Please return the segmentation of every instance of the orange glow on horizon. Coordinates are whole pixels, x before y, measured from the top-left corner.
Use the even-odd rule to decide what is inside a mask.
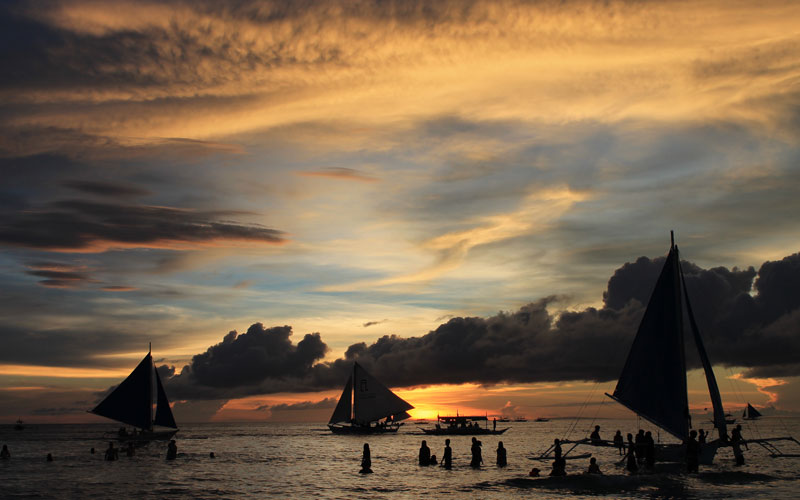
[[[130,368],[116,369],[102,369],[61,367],[26,365],[1,364],[0,367],[0,375],[26,376],[33,377],[79,378],[115,378],[126,377],[130,372]]]

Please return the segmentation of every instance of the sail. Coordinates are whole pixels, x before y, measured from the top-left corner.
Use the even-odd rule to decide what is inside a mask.
[[[720,437],[727,436],[727,426],[725,418],[725,412],[722,404],[721,397],[717,382],[709,359],[697,326],[689,298],[688,293],[680,264],[678,264],[681,272],[681,280],[683,284],[683,292],[685,297],[687,314],[695,343],[703,366],[712,404],[714,416],[714,427],[718,430]]]
[[[398,420],[409,417],[405,411],[414,408],[379,382],[356,363],[354,369],[354,422],[361,424],[367,424],[393,415]]]
[[[611,397],[643,417],[680,439],[688,437],[689,420],[681,300],[681,293],[677,249],[672,247],[651,296],[617,385]]]
[[[153,365],[150,352],[145,357],[127,378],[121,383],[102,401],[90,412],[142,429],[150,429],[152,425],[152,410],[153,394],[152,387]]]
[[[348,377],[345,387],[328,424],[332,424],[344,422],[351,422],[352,389],[352,383],[353,377],[352,374]]]
[[[745,409],[743,414],[743,418],[748,419],[754,419],[762,416],[762,414],[758,411],[749,403],[748,403],[746,408]]]
[[[157,400],[155,416],[153,424],[177,429],[176,423],[170,407],[169,401],[164,390],[163,386],[157,371],[156,369],[155,374],[157,394]]]

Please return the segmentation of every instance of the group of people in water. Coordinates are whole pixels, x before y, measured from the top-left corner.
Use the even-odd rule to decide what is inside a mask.
[[[120,449],[114,446],[114,442],[110,441],[104,455],[104,460],[109,461],[114,461],[119,459],[119,455]],[[170,441],[167,447],[166,460],[175,460],[177,457],[177,445],[175,440],[170,440]],[[134,442],[129,441],[125,449],[126,457],[132,457],[135,455],[135,449]],[[10,459],[11,455],[7,445],[4,444],[0,453],[0,459]],[[54,461],[52,453],[47,453],[46,461],[50,462]],[[90,454],[95,454],[96,452],[94,446],[90,450]],[[214,452],[210,452],[209,458],[215,458]]]
[[[640,429],[635,436],[631,433],[627,433],[627,444],[619,429],[610,442],[602,439],[600,435],[600,426],[596,425],[588,440],[590,444],[600,446],[613,446],[617,448],[627,471],[632,475],[643,471],[649,472],[654,470],[656,461],[656,445],[651,432]],[[687,472],[694,473],[698,472],[702,448],[706,443],[707,434],[702,430],[698,431],[692,430],[686,442],[685,457]],[[429,447],[426,440],[422,441],[418,455],[418,462],[420,466],[440,465],[447,469],[452,469],[453,453],[450,439],[446,439],[442,459],[438,460]],[[566,476],[566,462],[559,438],[555,440],[551,449],[554,459],[550,476]],[[736,465],[743,465],[745,461],[740,447],[747,445],[742,437],[740,424],[731,432],[730,443],[733,449]],[[479,468],[484,464],[482,454],[482,442],[472,436],[470,468]],[[496,466],[501,467],[507,466],[507,450],[499,440],[496,452]],[[365,443],[362,458],[362,473],[371,473],[371,458],[369,444]],[[602,474],[596,458],[590,457],[586,474]],[[534,467],[528,475],[539,476],[540,470]]]

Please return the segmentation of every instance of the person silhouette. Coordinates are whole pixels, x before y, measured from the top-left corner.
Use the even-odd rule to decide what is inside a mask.
[[[442,460],[442,464],[445,469],[452,469],[452,450],[450,446],[450,439],[445,439],[445,446]]]
[[[624,447],[625,449],[624,440],[620,430],[617,430],[613,438],[613,442],[615,447],[617,447],[619,455],[622,456],[625,454]]]
[[[654,440],[650,431],[647,431],[643,439],[644,441],[644,446],[645,464],[649,469],[653,469],[655,464],[655,444]]]
[[[54,461],[53,457],[51,453],[48,453],[46,457],[46,461],[49,462],[50,462]]]
[[[706,434],[704,430],[702,429],[701,428],[698,432],[698,444],[702,446],[702,445],[706,444]]]
[[[627,448],[627,452],[625,456],[626,464],[626,470],[631,474],[636,474],[638,471],[638,467],[635,453],[636,449],[632,433],[628,433],[627,436],[628,445]]]
[[[166,456],[166,460],[175,460],[177,457],[177,446],[175,440],[170,440],[168,447]]]
[[[118,459],[119,455],[118,450],[114,447],[113,442],[109,442],[109,446],[105,452],[104,459],[107,461],[113,461]]]
[[[602,475],[602,473],[597,463],[597,461],[595,457],[591,457],[590,459],[590,463],[587,472],[587,474],[598,474]]]
[[[470,466],[474,468],[479,468],[483,462],[482,457],[481,447],[482,443],[474,437],[472,437],[472,444],[471,448],[472,458]]]
[[[431,455],[430,449],[427,445],[426,440],[422,440],[421,446],[419,450],[418,458],[420,466],[426,466],[430,465],[430,461]]]
[[[697,473],[699,470],[699,443],[696,441],[697,431],[692,430],[686,442],[686,458],[687,472],[692,473]]]
[[[591,442],[595,445],[602,444],[602,439],[599,432],[600,431],[600,427],[599,425],[595,425],[594,430],[590,435]]]
[[[368,443],[364,443],[363,449],[360,473],[366,474],[367,473],[372,473],[371,466],[371,457],[370,448]]]
[[[554,452],[554,459],[557,460],[561,459],[562,455],[562,450],[559,439],[554,439],[553,454]]]
[[[10,452],[6,444],[4,444],[1,451],[0,452],[0,459],[10,459]]]
[[[503,441],[499,441],[496,453],[497,455],[496,459],[496,463],[498,467],[503,467],[507,466],[507,452],[503,445]]]
[[[737,425],[731,432],[731,443],[735,459],[735,464],[738,466],[744,465],[745,461],[744,456],[741,450],[741,443],[743,440],[741,432],[741,425]]]
[[[637,464],[643,464],[645,459],[645,435],[643,429],[639,429],[639,430],[635,438],[636,454]]]
[[[134,444],[133,442],[129,442],[126,451],[126,456],[128,457],[132,457],[135,455],[135,451]]]
[[[209,453],[209,458],[212,459],[216,458],[215,454],[213,451]]]

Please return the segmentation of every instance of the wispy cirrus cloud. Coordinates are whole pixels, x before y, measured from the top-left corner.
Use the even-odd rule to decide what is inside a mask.
[[[336,179],[365,182],[378,182],[377,178],[365,174],[355,169],[342,167],[330,167],[319,170],[299,172],[298,175],[306,177],[318,177]]]

